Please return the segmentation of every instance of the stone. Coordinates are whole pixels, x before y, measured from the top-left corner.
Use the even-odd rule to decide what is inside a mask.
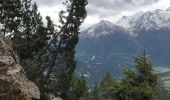
[[[15,51],[12,43],[10,39],[7,38],[0,35],[0,100],[25,100],[40,99],[40,93],[38,87],[32,82],[28,80],[26,76],[24,71],[23,71],[22,67],[19,63],[19,59],[16,52]]]

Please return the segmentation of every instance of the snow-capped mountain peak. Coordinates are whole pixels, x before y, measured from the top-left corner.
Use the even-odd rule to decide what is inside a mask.
[[[169,6],[166,10],[166,11],[170,11],[170,7]]]
[[[142,31],[153,30],[157,30],[162,28],[166,28],[170,29],[170,8],[169,8],[165,10],[163,10],[157,9],[157,10],[145,12],[139,12],[134,15],[126,17],[122,17],[116,24],[121,26],[132,31]]]
[[[82,32],[81,31],[80,37],[92,37],[107,36],[111,34],[120,33],[128,33],[133,36],[137,36],[138,34],[139,33],[143,31],[157,30],[164,29],[170,29],[170,7],[165,10],[157,9],[158,10],[144,12],[140,11],[135,14],[131,16],[124,16],[117,22],[115,24],[105,20],[102,20],[98,23],[93,25],[87,29]]]
[[[114,24],[110,22],[105,20],[102,20],[98,23],[93,25],[87,29],[82,32],[81,31],[80,37],[93,37],[106,36],[110,34],[112,34],[116,32],[126,31],[124,30],[125,29],[120,26]]]
[[[116,22],[116,24],[125,28],[128,29],[130,28],[132,23],[134,23],[132,22],[136,20],[145,12],[140,11],[135,14],[131,16],[124,16],[119,20]]]
[[[102,25],[113,26],[113,23],[110,22],[106,20],[102,20],[96,25]]]

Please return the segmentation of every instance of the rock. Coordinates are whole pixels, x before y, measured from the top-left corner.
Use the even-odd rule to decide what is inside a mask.
[[[53,95],[55,94],[50,93],[46,93],[41,95],[41,100],[61,100],[63,99],[58,96]]]
[[[55,97],[53,94],[49,94],[50,100],[63,100],[59,97]]]
[[[52,93],[43,93],[45,94],[41,94],[41,100],[62,100],[62,98],[58,96],[56,96]]]
[[[19,63],[19,59],[13,47],[13,45],[10,39],[6,38],[1,35],[0,36],[0,100],[25,100],[40,99],[40,93],[38,87],[32,82],[27,79],[21,66]]]

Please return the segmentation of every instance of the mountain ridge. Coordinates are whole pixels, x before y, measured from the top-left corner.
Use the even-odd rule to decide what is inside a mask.
[[[118,22],[117,20],[116,24],[130,30],[134,32],[140,32],[142,29],[142,31],[155,30],[160,30],[158,29],[165,28],[170,29],[170,7],[165,10],[158,9],[156,10],[144,12],[137,12],[136,14],[126,17],[122,17]]]
[[[76,52],[77,66],[76,73],[83,74],[84,74],[90,83],[93,84],[101,79],[103,75],[107,72],[111,73],[111,74],[117,78],[121,78],[121,70],[125,67],[123,66],[127,66],[132,69],[133,69],[134,63],[133,65],[133,60],[134,56],[139,55],[141,51],[145,50],[150,54],[154,64],[159,67],[160,66],[164,66],[169,67],[170,63],[168,59],[170,59],[170,23],[170,8],[167,8],[167,10],[158,10],[147,12],[140,12],[134,15],[130,16],[131,17],[126,16],[122,17],[125,19],[129,19],[124,22],[121,23],[129,23],[133,25],[129,28],[125,27],[122,25],[120,25],[103,20],[96,24],[83,31],[80,35],[79,43],[76,47]],[[94,77],[94,76],[98,76],[99,77]],[[162,15],[160,14],[165,13]]]
[[[104,36],[119,32],[122,33],[120,32],[125,32],[126,34],[127,30],[126,30],[121,26],[119,26],[115,24],[105,20],[101,20],[101,21],[91,26],[87,29],[81,32],[80,37],[80,38],[95,37]]]
[[[118,22],[113,23],[109,21],[105,20],[101,20],[101,21],[91,26],[85,30],[82,31],[80,35],[81,38],[86,37],[97,37],[101,35],[107,35],[111,33],[113,33],[119,31],[125,31],[132,35],[132,36],[136,36],[138,32],[143,31],[154,30],[158,30],[163,28],[166,29],[170,29],[170,7],[164,10],[158,9],[152,11],[148,11],[146,12],[140,11],[130,16],[124,16],[117,21]],[[98,29],[95,28],[99,28],[98,30],[102,31],[106,26],[109,30],[110,28],[110,32],[108,31],[98,32],[93,32]]]

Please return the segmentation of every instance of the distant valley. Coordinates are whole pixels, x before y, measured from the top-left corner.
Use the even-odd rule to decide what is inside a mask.
[[[82,74],[86,77],[90,84],[97,82],[100,80],[104,73],[108,72],[117,78],[121,78],[121,70],[125,67],[130,67],[132,70],[134,65],[133,58],[138,55],[144,50],[150,55],[153,63],[155,67],[162,68],[166,68],[170,67],[170,7],[166,10],[158,10],[146,12],[141,12],[131,16],[125,16],[121,18],[118,22],[114,23],[107,21],[103,20],[96,24],[81,32],[80,36],[79,43],[76,48],[76,53],[77,67],[76,72],[78,75]]]

